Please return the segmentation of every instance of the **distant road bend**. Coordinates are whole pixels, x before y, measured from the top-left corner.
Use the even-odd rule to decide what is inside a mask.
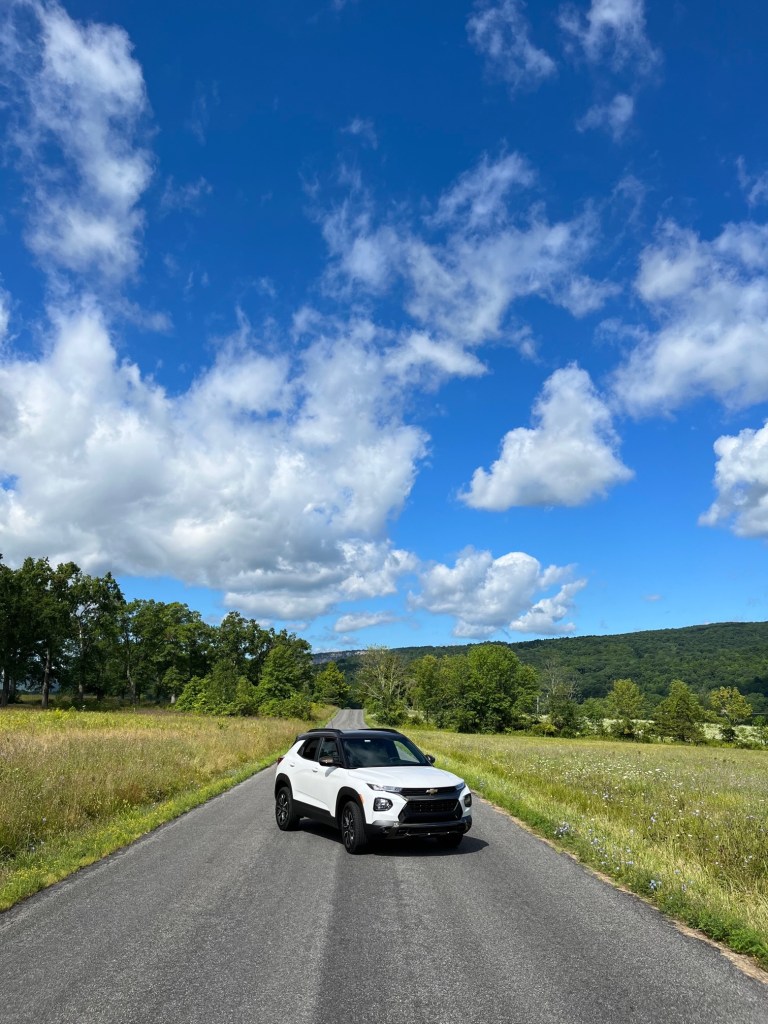
[[[273,772],[269,769],[112,856],[0,916],[0,1021],[5,1024],[320,1024],[351,1020],[383,1024],[739,1024],[768,1023],[768,987],[742,973],[713,947],[677,931],[674,925],[639,899],[612,888],[481,801],[476,801],[474,827],[456,852],[425,843],[389,844],[359,858],[347,855],[335,830],[305,822],[296,833],[280,833],[273,819]],[[362,725],[360,713],[346,711],[334,722],[344,728]]]

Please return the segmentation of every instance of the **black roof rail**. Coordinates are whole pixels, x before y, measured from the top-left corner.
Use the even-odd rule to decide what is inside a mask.
[[[343,730],[331,727],[320,727],[318,728],[312,728],[300,734],[302,736],[318,733],[331,733],[341,735]]]

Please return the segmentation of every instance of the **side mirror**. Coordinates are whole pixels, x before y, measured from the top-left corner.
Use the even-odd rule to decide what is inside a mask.
[[[319,764],[324,767],[333,767],[340,766],[341,762],[337,756],[329,755],[325,755],[319,758]]]
[[[434,764],[435,762],[435,756],[427,754],[428,755],[425,755],[427,760],[430,764]]]

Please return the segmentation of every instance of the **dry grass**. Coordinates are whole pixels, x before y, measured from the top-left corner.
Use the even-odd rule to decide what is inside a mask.
[[[151,713],[48,712],[8,709],[0,717],[0,908],[90,862],[261,768],[287,747],[306,723],[291,720],[214,718],[165,712]]]
[[[480,792],[583,860],[693,926],[768,965],[768,751],[543,739],[524,736],[466,736],[443,732],[413,730],[421,748],[443,755],[440,762],[468,779]]]

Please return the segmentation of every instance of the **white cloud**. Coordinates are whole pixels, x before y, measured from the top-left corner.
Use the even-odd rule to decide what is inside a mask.
[[[731,406],[742,407],[768,399],[768,226],[753,223],[729,224],[715,240],[705,242],[693,232],[668,221],[660,231],[658,240],[642,252],[636,289],[663,325],[655,333],[647,332],[615,377],[616,394],[630,412],[637,414],[669,410],[701,395],[712,395]]]
[[[338,633],[349,633],[362,629],[390,623],[397,620],[391,613],[383,612],[372,613],[348,614],[340,617],[333,626],[334,631]]]
[[[453,636],[479,639],[486,638],[505,630],[553,635],[573,631],[574,624],[562,621],[572,611],[575,594],[586,585],[586,580],[570,580],[573,568],[552,566],[544,569],[535,558],[522,552],[511,552],[496,559],[488,552],[467,548],[458,558],[453,568],[439,563],[421,575],[422,589],[420,594],[411,596],[411,604],[437,614],[446,614],[456,617]],[[557,594],[550,597],[538,596],[558,586]]]
[[[428,333],[416,331],[408,334],[400,345],[392,350],[387,360],[387,367],[393,375],[402,379],[420,379],[427,386],[443,377],[455,376],[464,377],[480,376],[486,373],[486,367],[474,354],[463,349],[452,341],[437,342]]]
[[[0,286],[0,348],[6,340],[9,330],[11,313],[10,312],[10,295]]]
[[[577,127],[580,132],[589,129],[603,129],[609,132],[614,141],[620,141],[634,113],[634,101],[632,97],[623,93],[618,93],[609,104],[597,104],[590,108],[584,116],[578,121]]]
[[[592,0],[589,11],[584,14],[572,4],[563,8],[560,15],[560,24],[569,39],[582,50],[588,61],[595,63],[608,62],[615,71],[628,66],[643,72],[649,72],[658,64],[660,57],[647,38],[645,30],[645,0]]]
[[[341,130],[345,133],[358,137],[365,143],[373,149],[378,149],[378,139],[372,120],[355,117]]]
[[[387,523],[407,498],[426,442],[422,432],[401,422],[397,390],[392,387],[370,326],[362,325],[316,333],[293,366],[285,357],[263,354],[244,320],[235,336],[220,346],[218,358],[185,393],[172,397],[128,361],[119,362],[103,313],[93,301],[66,310],[56,309],[47,354],[38,361],[0,357],[0,404],[3,409],[1,475],[15,482],[0,493],[0,525],[4,554],[12,563],[33,552],[45,552],[55,560],[73,559],[88,570],[145,575],[167,574],[191,584],[207,585],[225,591],[229,603],[268,618],[308,618],[328,610],[336,602],[393,593],[401,576],[417,564],[410,553],[393,548],[386,538]]]
[[[717,439],[714,448],[717,458],[715,481],[718,497],[707,512],[699,518],[702,525],[729,525],[737,536],[768,539],[768,420],[760,430],[744,429],[736,436],[723,436]]]
[[[474,473],[469,491],[461,497],[471,507],[500,511],[515,506],[580,506],[596,496],[604,495],[608,488],[628,480],[634,475],[622,463],[616,453],[617,442],[608,408],[596,391],[587,372],[574,365],[557,371],[549,378],[534,408],[535,428],[515,428],[503,438],[501,455],[488,472],[480,467]]]
[[[359,207],[351,200],[346,200],[324,219],[322,227],[324,237],[332,255],[337,261],[328,277],[336,285],[340,280],[348,282],[348,286],[361,286],[373,293],[383,292],[393,280],[402,243],[396,231],[388,225],[374,228],[372,211],[365,206]]]
[[[520,0],[484,0],[476,6],[476,12],[468,19],[467,30],[470,41],[477,51],[485,55],[488,69],[508,84],[512,93],[524,88],[534,87],[556,73],[556,65],[550,56],[531,42],[528,23],[522,12],[524,5]]]
[[[129,38],[121,27],[75,23],[58,3],[27,5],[37,20],[38,35],[16,40],[5,52],[19,120],[14,137],[28,179],[33,219],[27,241],[48,270],[97,271],[106,278],[119,279],[135,271],[139,259],[138,244],[144,218],[136,206],[152,175],[149,153],[136,142],[147,104],[141,68],[132,56]],[[58,155],[54,170],[53,151]]]
[[[737,160],[737,170],[738,180],[749,206],[753,207],[768,202],[768,171],[758,174],[752,174],[747,171],[745,159],[740,156]]]
[[[202,176],[195,181],[177,185],[172,175],[167,180],[160,202],[161,210],[165,213],[178,210],[190,210],[195,211],[199,210],[201,200],[212,192],[212,185]]]
[[[587,585],[585,579],[572,582],[564,584],[556,595],[550,598],[544,598],[537,602],[525,613],[510,623],[510,630],[527,634],[559,634],[573,632],[575,624],[561,622],[573,609],[576,595]]]
[[[335,297],[347,299],[364,291],[378,296],[401,280],[405,285],[404,309],[438,341],[469,348],[504,335],[511,341],[520,340],[525,353],[530,355],[530,339],[507,323],[511,307],[519,299],[537,296],[568,309],[576,317],[598,309],[617,286],[594,280],[580,272],[596,243],[598,224],[591,209],[567,221],[550,222],[539,204],[527,205],[514,216],[506,198],[511,186],[531,183],[532,172],[523,158],[512,154],[492,163],[486,158],[446,190],[436,205],[435,215],[424,220],[427,227],[438,230],[435,238],[416,233],[406,222],[377,225],[370,202],[358,197],[347,199],[323,219],[323,232],[333,258],[325,285]]]
[[[461,175],[456,183],[441,196],[432,223],[439,225],[449,224],[456,221],[458,214],[463,214],[464,223],[469,230],[486,227],[497,221],[506,219],[506,195],[514,186],[529,187],[535,182],[535,175],[528,161],[516,152],[491,163],[485,154],[477,166]]]
[[[185,127],[196,139],[200,145],[205,145],[207,141],[207,135],[210,125],[212,112],[220,103],[218,85],[215,81],[208,89],[198,82],[196,88],[196,92],[190,115],[185,122]]]

